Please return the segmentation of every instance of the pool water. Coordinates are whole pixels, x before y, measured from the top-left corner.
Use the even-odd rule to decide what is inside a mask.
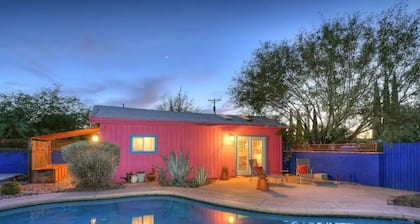
[[[367,219],[357,218],[317,217],[286,216],[244,211],[211,205],[203,203],[175,197],[163,196],[149,196],[145,197],[138,197],[102,200],[83,201],[77,202],[56,203],[19,208],[0,212],[0,224],[19,223],[43,224],[58,223],[96,224],[109,223],[141,224],[194,223],[217,223],[235,224],[250,223],[266,224],[271,223],[306,224],[310,223],[319,224],[347,224],[376,223],[380,224],[391,223],[413,223],[408,221],[398,220]]]

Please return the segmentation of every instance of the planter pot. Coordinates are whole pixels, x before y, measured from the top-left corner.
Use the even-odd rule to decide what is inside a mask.
[[[136,183],[138,180],[137,176],[135,175],[131,175],[130,182],[132,183]]]
[[[228,169],[223,168],[221,173],[220,180],[229,180],[229,178]]]
[[[264,176],[260,176],[258,180],[257,186],[257,190],[266,191],[268,191],[269,190],[269,186],[267,178]]]
[[[124,179],[126,183],[130,183],[131,181],[131,176],[134,174],[130,173],[126,173],[126,176],[125,177],[121,177],[121,179]]]
[[[153,174],[150,174],[146,175],[146,178],[148,182],[152,182],[155,181],[156,176]]]
[[[145,173],[137,173],[138,182],[141,183],[139,182],[144,182],[145,178]]]

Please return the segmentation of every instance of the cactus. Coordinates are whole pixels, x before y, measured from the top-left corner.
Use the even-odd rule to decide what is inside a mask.
[[[160,155],[166,166],[165,168],[155,165],[158,169],[159,176],[163,176],[159,179],[159,183],[163,185],[178,186],[188,186],[187,179],[192,170],[192,169],[189,165],[188,153],[184,155],[184,151],[181,149],[179,157],[172,151],[170,153],[168,158],[166,155]],[[170,172],[168,176],[166,176],[166,172]]]
[[[198,171],[195,175],[195,179],[197,184],[199,185],[197,186],[201,186],[205,184],[206,182],[208,173],[205,171],[204,167],[200,167]]]

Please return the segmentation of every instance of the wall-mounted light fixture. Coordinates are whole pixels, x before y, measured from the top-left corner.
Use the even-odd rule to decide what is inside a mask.
[[[94,142],[98,142],[99,141],[99,137],[96,133],[95,135],[92,135],[91,140]]]
[[[228,221],[229,224],[234,224],[235,222],[235,218],[233,216],[229,216]]]
[[[228,135],[228,140],[230,141],[234,141],[235,137],[234,134],[230,133]]]

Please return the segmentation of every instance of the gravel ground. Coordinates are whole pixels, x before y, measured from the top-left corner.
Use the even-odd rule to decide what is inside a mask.
[[[404,195],[397,197],[394,199],[392,201],[394,205],[399,205],[404,206],[415,207],[420,208],[420,194],[414,194],[412,195]]]
[[[22,188],[22,193],[15,195],[6,195],[0,194],[0,200],[6,198],[17,197],[29,195],[40,194],[55,192],[67,191],[74,190],[75,187],[71,178],[69,177],[57,183],[31,183],[21,182]]]

